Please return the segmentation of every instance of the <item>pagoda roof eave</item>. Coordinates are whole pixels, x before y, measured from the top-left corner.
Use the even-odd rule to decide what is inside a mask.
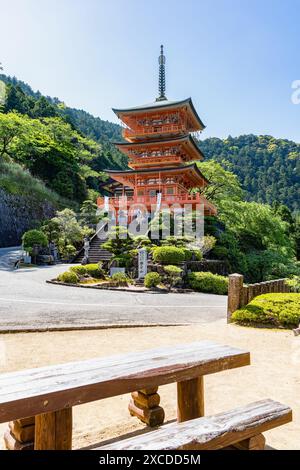
[[[201,150],[193,138],[190,134],[185,135],[185,136],[166,139],[162,139],[155,141],[132,142],[113,142],[113,146],[114,145],[118,147],[130,147],[139,146],[141,147],[152,146],[156,144],[163,144],[179,142],[189,142],[199,154],[203,160],[204,156]]]
[[[180,107],[186,105],[190,106],[191,110],[199,125],[202,131],[206,127],[200,118],[193,104],[191,97],[183,100],[177,101],[171,101],[167,100],[157,101],[143,105],[135,107],[119,109],[113,107],[112,110],[117,116],[129,113],[133,114],[137,114],[142,113],[146,111],[153,111],[163,109],[173,108]]]
[[[202,173],[195,162],[192,164],[186,165],[178,167],[155,168],[136,170],[125,170],[121,171],[117,170],[102,170],[108,173],[110,175],[120,175],[141,174],[145,174],[161,172],[171,172],[169,171],[176,172],[194,170],[198,175],[200,177],[208,184],[211,183],[207,179]]]

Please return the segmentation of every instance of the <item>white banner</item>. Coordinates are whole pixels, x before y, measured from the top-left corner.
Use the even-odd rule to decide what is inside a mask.
[[[161,206],[162,195],[163,194],[159,193],[157,195],[156,211],[157,212],[159,211]]]
[[[109,212],[109,198],[108,196],[104,196],[104,210],[105,212]]]

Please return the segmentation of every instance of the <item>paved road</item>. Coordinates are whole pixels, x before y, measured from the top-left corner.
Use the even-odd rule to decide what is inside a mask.
[[[97,327],[108,325],[173,324],[200,323],[212,322],[225,318],[226,312],[226,297],[222,296],[194,293],[186,294],[134,293],[86,289],[48,284],[44,281],[54,278],[57,274],[65,270],[70,266],[58,265],[57,266],[20,269],[16,271],[0,268],[0,331],[58,328]],[[0,267],[1,260],[4,250],[0,248]]]
[[[0,270],[8,270],[13,269],[14,264],[20,257],[22,253],[21,246],[16,246],[18,247],[2,248],[0,250]]]

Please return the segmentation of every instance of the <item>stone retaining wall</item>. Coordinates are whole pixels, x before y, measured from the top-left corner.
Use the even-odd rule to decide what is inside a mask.
[[[55,209],[52,204],[47,201],[38,201],[35,199],[12,194],[6,192],[0,188],[0,247],[7,247],[20,245],[22,236],[25,231],[37,227],[42,220],[53,217],[55,213]]]

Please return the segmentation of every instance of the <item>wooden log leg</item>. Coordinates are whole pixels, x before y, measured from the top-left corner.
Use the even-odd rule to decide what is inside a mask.
[[[202,376],[196,378],[180,382],[177,383],[177,418],[178,422],[181,422],[204,416],[204,380]]]
[[[7,450],[33,450],[34,446],[34,439],[35,419],[34,417],[30,417],[9,422],[9,429],[5,430],[4,437],[5,446]]]
[[[152,427],[160,425],[163,423],[165,415],[163,408],[159,406],[160,401],[160,397],[158,393],[158,387],[153,388],[145,389],[131,393],[131,399],[128,408],[131,415],[136,417],[149,426]]]
[[[72,408],[67,408],[54,412],[41,414],[36,416],[35,425],[35,431],[34,450],[72,450]]]
[[[258,435],[235,444],[234,446],[236,449],[243,450],[264,450],[265,446],[266,440],[263,434],[258,434]]]

